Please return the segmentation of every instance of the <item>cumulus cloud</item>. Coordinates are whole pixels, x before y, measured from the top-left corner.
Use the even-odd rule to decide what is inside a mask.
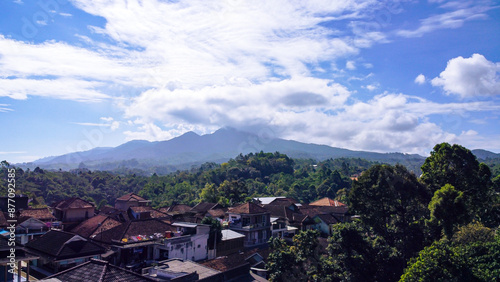
[[[442,87],[446,94],[450,95],[453,94],[458,95],[463,98],[476,96],[499,95],[500,93],[500,63],[495,63],[487,60],[483,55],[478,54],[474,54],[469,58],[464,58],[460,56],[449,60],[444,71],[440,73],[439,77],[434,78],[431,82],[433,86],[437,86]]]
[[[424,75],[423,74],[419,74],[415,79],[414,81],[416,84],[420,84],[421,85],[425,83],[426,79]]]

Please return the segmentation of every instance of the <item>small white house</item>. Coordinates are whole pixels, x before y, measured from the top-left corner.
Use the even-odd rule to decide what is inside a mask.
[[[157,246],[155,257],[162,259],[171,259],[176,258],[186,260],[198,261],[208,259],[208,248],[207,244],[211,226],[203,224],[189,223],[179,222],[181,223],[174,223],[171,225],[177,227],[177,231],[170,234],[164,239],[162,245]]]

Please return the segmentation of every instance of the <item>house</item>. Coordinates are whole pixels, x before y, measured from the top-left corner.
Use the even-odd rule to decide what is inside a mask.
[[[291,203],[287,201],[278,201],[271,204],[265,205],[262,207],[270,213],[272,220],[272,224],[271,228],[273,236],[283,238],[289,238],[293,237],[297,230],[305,230],[310,229],[316,224],[311,217],[306,214],[302,214],[297,204]]]
[[[141,271],[145,277],[152,278],[156,281],[215,281],[213,282],[220,281],[222,282],[224,277],[221,272],[189,260],[177,259],[170,259],[168,260],[160,261],[157,266],[145,268]]]
[[[328,213],[333,215],[342,222],[346,222],[349,218],[348,213],[348,207],[347,205],[336,200],[331,199],[327,197],[321,199],[311,203],[308,206],[317,207],[324,213]],[[307,205],[303,205],[305,206],[306,209]]]
[[[124,266],[128,269],[132,269],[139,268],[146,261],[150,261],[158,259],[159,255],[156,247],[159,243],[160,239],[164,238],[166,232],[173,232],[177,229],[170,224],[155,218],[128,221],[103,231],[94,236],[89,237],[95,241],[110,247],[113,253],[109,259],[116,265]]]
[[[63,225],[63,229],[69,230],[75,226],[79,223],[95,215],[95,206],[91,203],[79,198],[74,197],[57,202],[53,204],[54,214],[57,220],[61,221]]]
[[[262,206],[270,205],[272,204],[277,205],[275,204],[282,205],[293,204],[297,204],[297,201],[291,198],[283,197],[262,197],[258,198],[253,198],[254,202]]]
[[[229,254],[236,253],[244,250],[245,235],[225,228],[222,232],[222,237],[221,241],[217,243],[216,250],[216,256],[225,256]]]
[[[187,212],[191,210],[191,207],[187,205],[181,204],[177,204],[169,207],[162,207],[158,210],[165,213],[183,213]]]
[[[250,247],[267,243],[271,235],[270,213],[262,207],[254,203],[248,202],[232,208],[228,210],[229,229],[245,235],[244,247]]]
[[[102,232],[122,224],[121,222],[107,215],[99,214],[82,222],[70,231],[85,238],[93,238]]]
[[[117,199],[116,198],[115,207],[116,209],[125,211],[129,209],[130,207],[139,206],[146,206],[150,205],[151,201],[145,199],[134,193],[130,193],[125,195],[124,195]]]
[[[105,248],[78,235],[63,231],[55,230],[50,230],[49,232],[29,242],[25,245],[28,251],[40,257],[38,260],[33,261],[33,267],[42,268],[48,272],[55,273],[72,267],[87,261],[91,258],[100,258],[100,256],[106,252]]]
[[[222,221],[225,217],[227,209],[223,208],[220,204],[215,203],[211,203],[201,202],[200,203],[193,207],[190,211],[190,213],[194,214],[193,217],[202,219],[205,217],[210,217],[217,218]]]
[[[25,245],[29,241],[46,233],[49,231],[49,225],[44,222],[35,218],[23,218],[23,221],[18,220],[17,225],[15,231],[16,241],[23,245]]]
[[[248,251],[229,254],[225,256],[220,256],[214,259],[205,261],[201,263],[203,265],[221,272],[224,276],[224,281],[267,281],[267,280],[252,273],[251,268],[262,268],[265,263],[266,259],[269,255],[270,249],[266,249],[253,249]]]
[[[99,214],[110,216],[112,218],[120,222],[124,222],[128,221],[132,219],[129,215],[127,210],[120,210],[110,206],[104,206],[99,210]]]
[[[322,234],[329,236],[333,235],[332,234],[332,226],[340,222],[336,217],[330,214],[319,214],[315,216],[314,215],[313,219],[316,223],[316,225],[315,229],[319,230]]]
[[[157,255],[160,259],[173,258],[178,258],[186,260],[198,261],[208,259],[208,241],[210,230],[210,226],[205,224],[182,222],[176,222],[171,225],[176,228],[176,232],[168,232],[163,240],[162,244],[157,246]]]
[[[173,217],[165,213],[155,209],[149,206],[133,206],[128,209],[129,217],[135,219],[159,218],[167,218],[171,219]]]
[[[57,219],[52,213],[50,209],[48,208],[37,208],[33,209],[26,209],[16,212],[18,220],[20,220],[28,218],[33,218],[37,219],[46,223],[52,223],[56,221]],[[48,224],[51,225],[53,224]]]
[[[156,281],[154,279],[132,272],[111,264],[106,261],[95,259],[91,259],[86,262],[48,277],[39,281],[52,282],[57,282],[61,281],[66,282],[77,282],[100,281],[108,281],[139,282]]]

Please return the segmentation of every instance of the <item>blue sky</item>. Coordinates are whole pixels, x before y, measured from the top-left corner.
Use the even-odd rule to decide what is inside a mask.
[[[226,126],[287,139],[359,150],[428,154],[434,145],[441,142],[457,143],[471,149],[481,148],[500,153],[500,4],[495,1],[453,1],[439,0],[417,1],[159,1],[9,0],[0,2],[0,120],[2,124],[0,159],[15,163],[97,147],[116,146],[130,140],[166,140],[190,131],[205,135]]]

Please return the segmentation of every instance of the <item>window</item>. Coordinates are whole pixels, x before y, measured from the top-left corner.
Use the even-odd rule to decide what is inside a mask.
[[[248,218],[242,218],[242,226],[248,226],[250,223],[250,219]]]

